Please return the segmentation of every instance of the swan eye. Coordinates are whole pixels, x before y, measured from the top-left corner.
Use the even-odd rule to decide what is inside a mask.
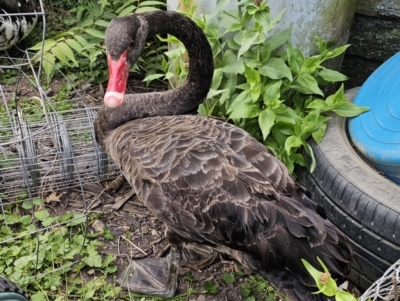
[[[131,41],[129,47],[129,48],[133,49],[131,48],[134,48],[135,44],[134,41]]]

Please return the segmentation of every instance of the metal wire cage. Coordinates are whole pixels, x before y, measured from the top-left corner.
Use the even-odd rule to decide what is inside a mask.
[[[359,299],[359,301],[378,301],[383,300],[388,301],[393,300],[397,301],[400,297],[400,260],[398,260],[385,272],[383,276],[370,286]]]
[[[7,50],[0,50],[0,72],[10,69],[18,71],[17,84],[9,85],[0,79],[0,256],[5,256],[4,250],[11,250],[10,246],[17,246],[19,240],[24,240],[28,237],[35,241],[28,259],[25,255],[26,264],[34,267],[36,277],[67,267],[61,262],[39,271],[44,249],[42,237],[48,233],[53,232],[65,225],[80,224],[82,233],[86,233],[87,223],[87,204],[83,187],[84,183],[114,178],[118,173],[117,167],[111,162],[95,141],[93,126],[96,110],[85,106],[78,92],[74,90],[66,100],[59,94],[52,97],[47,96],[42,84],[41,63],[34,63],[32,59],[35,53],[14,47],[12,56]],[[79,192],[82,205],[80,211],[59,218],[55,212],[45,200],[51,193],[72,188]],[[33,15],[41,20],[42,32],[42,51],[44,46],[46,27],[45,15],[42,0],[37,0],[39,9],[29,13],[16,13],[10,14],[0,7],[0,17],[22,18]],[[0,266],[0,273],[17,283],[29,281],[32,276],[28,277],[11,269],[12,263]],[[33,92],[26,96],[21,96],[21,82],[29,83]],[[53,213],[48,216],[37,214],[46,210]],[[21,228],[24,223],[28,223],[29,227]],[[68,265],[76,263],[69,261]]]

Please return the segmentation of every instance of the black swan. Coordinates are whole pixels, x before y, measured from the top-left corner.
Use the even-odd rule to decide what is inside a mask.
[[[0,50],[5,50],[13,46],[13,45],[27,37],[36,24],[38,17],[36,13],[36,4],[35,0],[0,0]]]
[[[302,264],[301,259],[305,259],[318,268],[317,256],[325,263],[334,278],[344,278],[349,272],[353,254],[349,241],[332,223],[322,217],[302,187],[295,182],[284,165],[261,144],[240,128],[216,119],[193,115],[183,115],[199,105],[208,93],[213,75],[213,59],[210,46],[203,32],[194,22],[178,13],[158,11],[133,15],[113,20],[107,29],[105,41],[109,68],[109,79],[103,106],[95,120],[96,140],[120,168],[139,198],[166,227],[166,237],[171,247],[170,254],[165,258],[150,258],[131,263],[125,284],[131,291],[171,297],[175,292],[182,245],[192,243],[201,246],[207,246],[231,256],[249,270],[262,276],[278,289],[283,289],[292,300],[327,300],[320,295],[311,295],[316,289],[315,284]],[[147,38],[158,34],[170,34],[176,36],[187,48],[189,55],[189,71],[187,81],[177,89],[164,92],[124,95],[129,69],[142,52]]]

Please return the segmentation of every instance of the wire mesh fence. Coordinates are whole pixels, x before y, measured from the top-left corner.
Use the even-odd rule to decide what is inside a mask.
[[[378,279],[375,283],[368,288],[360,298],[359,301],[378,301],[382,300],[387,301],[393,300],[398,301],[400,298],[400,260],[398,260],[386,271],[382,277]]]
[[[67,93],[58,93],[50,98],[44,89],[41,60],[33,61],[34,53],[13,46],[12,56],[8,49],[0,49],[0,73],[12,70],[17,73],[17,82],[11,86],[0,79],[0,256],[6,256],[5,252],[16,252],[17,246],[28,247],[19,242],[30,238],[31,253],[20,258],[22,264],[33,267],[36,273],[24,276],[23,268],[18,272],[10,267],[15,263],[0,264],[0,273],[18,283],[53,272],[57,269],[68,268],[60,261],[41,271],[43,253],[46,247],[43,238],[50,232],[54,233],[65,225],[81,225],[80,233],[87,233],[87,204],[83,187],[85,183],[111,179],[118,175],[118,169],[108,158],[95,141],[93,124],[97,109],[85,107],[78,92],[74,90]],[[79,192],[82,205],[79,212],[58,216],[45,200],[52,193],[72,188]],[[11,26],[28,19],[41,21],[42,31],[42,49],[43,49],[46,27],[45,14],[42,1],[38,0],[33,12],[8,12],[0,4],[0,26]],[[22,82],[31,87],[33,92],[26,96],[21,96]],[[11,27],[10,32],[20,29],[16,27]],[[78,242],[83,247],[84,239]],[[68,261],[69,266],[77,262]],[[76,258],[79,252],[73,251]],[[61,236],[66,237],[64,231]]]

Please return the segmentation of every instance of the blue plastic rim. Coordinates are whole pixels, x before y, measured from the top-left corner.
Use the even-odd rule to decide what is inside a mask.
[[[367,80],[363,85],[354,99],[354,103],[361,106],[368,106],[370,110],[360,115],[349,120],[349,132],[351,139],[355,146],[368,161],[395,183],[400,184],[400,53],[397,53],[378,68]]]

